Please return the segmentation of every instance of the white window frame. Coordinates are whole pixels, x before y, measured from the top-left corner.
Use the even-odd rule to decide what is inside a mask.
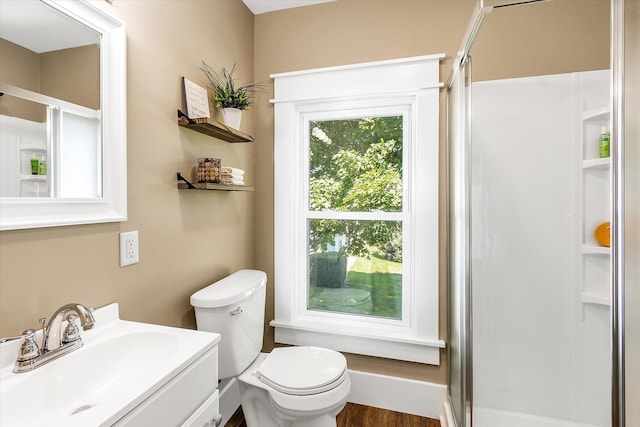
[[[314,345],[347,352],[438,365],[444,342],[438,338],[438,282],[438,145],[439,89],[442,85],[438,80],[439,63],[444,54],[425,56],[271,75],[275,86],[274,112],[275,116],[275,319],[269,323],[275,327],[275,342],[296,345]],[[403,299],[402,320],[398,320],[307,310],[307,219],[316,215],[322,218],[348,219],[403,220]],[[403,150],[403,212],[351,213],[347,212],[317,213],[308,211],[308,162],[309,120],[322,120],[403,114],[404,145]]]

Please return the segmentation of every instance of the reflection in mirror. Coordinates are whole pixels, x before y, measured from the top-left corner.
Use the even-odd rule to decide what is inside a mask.
[[[61,197],[92,198],[101,197],[100,178],[100,112],[17,88],[3,83],[0,87],[4,94],[0,99],[8,104],[21,105],[29,114],[0,115],[0,197]],[[30,117],[36,120],[30,120],[23,117]]]
[[[14,114],[0,114],[0,197],[18,196],[23,197],[49,197],[46,166],[47,154],[47,135],[46,122],[47,110],[46,105],[23,100],[5,93],[0,99],[0,107],[7,105],[12,105]],[[43,160],[45,166],[41,170]]]
[[[100,34],[39,0],[3,3],[0,18],[0,76],[1,90],[4,96],[0,97],[0,197],[70,197],[93,198],[101,196],[101,189],[97,185],[101,182],[100,151]]]
[[[83,0],[23,0],[19,1],[0,1],[0,130],[0,230],[118,221],[126,220],[126,99],[125,32],[123,23],[108,13],[109,5]]]

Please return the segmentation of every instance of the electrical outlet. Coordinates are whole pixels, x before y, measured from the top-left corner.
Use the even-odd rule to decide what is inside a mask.
[[[132,231],[128,232],[124,232],[120,233],[120,266],[122,267],[138,263],[139,259],[138,231]]]

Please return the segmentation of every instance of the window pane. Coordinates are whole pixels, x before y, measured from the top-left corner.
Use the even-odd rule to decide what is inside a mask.
[[[398,320],[402,318],[402,223],[397,221],[340,220],[308,219],[309,250],[307,264],[308,301],[307,308],[312,310],[380,317]]]
[[[402,174],[403,116],[389,116],[387,117],[367,117],[354,119],[340,120],[310,121],[309,126],[309,142],[309,209],[313,211],[329,210],[351,212],[367,212],[374,211],[397,212],[402,211]]]

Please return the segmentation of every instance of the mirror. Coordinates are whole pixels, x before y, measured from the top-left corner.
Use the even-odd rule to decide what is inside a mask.
[[[0,54],[4,60],[0,64],[0,185],[0,230],[118,221],[126,220],[126,103],[125,32],[123,23],[105,13],[99,6],[88,1],[40,0],[23,0],[19,2],[3,2],[0,6]]]

